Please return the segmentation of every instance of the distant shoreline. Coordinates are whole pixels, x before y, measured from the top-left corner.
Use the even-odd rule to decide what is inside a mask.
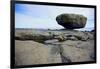
[[[64,28],[60,29],[45,29],[39,28],[41,29],[37,28],[39,29],[35,28],[15,28],[15,30],[35,30],[48,31],[60,31],[63,30],[61,31],[69,30],[71,31],[72,30],[74,29],[65,29]],[[82,31],[85,32],[83,31],[91,32],[93,30],[79,30],[75,29],[73,30],[76,31]]]

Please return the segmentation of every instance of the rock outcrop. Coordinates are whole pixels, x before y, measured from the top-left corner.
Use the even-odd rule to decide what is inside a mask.
[[[65,13],[67,14],[62,14],[57,16],[56,19],[56,20],[58,23],[60,25],[67,29],[75,29],[84,28],[86,24],[87,18],[85,16],[77,14],[69,14]]]
[[[46,32],[46,31],[38,33],[36,31],[34,35],[34,33],[20,32],[22,33],[15,33],[15,39],[18,40],[24,40],[22,41],[28,40],[37,41],[35,42],[44,43],[46,41],[51,40],[55,40],[55,39],[59,41],[59,42],[69,40],[78,41],[76,40],[85,41],[92,39],[94,39],[93,36],[94,35],[90,32],[82,32],[73,30],[69,31],[71,30],[62,30],[58,31],[52,31]]]
[[[53,45],[52,47],[52,45],[47,47],[46,45],[33,41],[25,41],[15,40],[15,46],[16,44],[15,49],[15,63],[17,66],[20,65],[28,65],[43,64],[57,63],[61,63],[61,58],[59,52],[58,54],[54,54],[56,53],[52,51],[55,51],[56,47],[55,50]]]
[[[17,30],[15,33],[15,64],[18,65],[27,65],[44,64],[59,63],[63,63],[80,62],[89,61],[93,61],[95,60],[94,56],[95,58],[94,51],[94,37],[92,33],[90,32],[84,32],[72,30],[71,31],[69,30],[50,31],[36,31],[34,30],[30,32],[25,31],[21,30]],[[42,41],[42,42],[39,41],[43,40]]]

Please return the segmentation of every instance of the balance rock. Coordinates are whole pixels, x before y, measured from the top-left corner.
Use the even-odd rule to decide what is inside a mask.
[[[84,28],[86,24],[87,18],[85,16],[77,14],[61,14],[57,16],[56,19],[56,20],[58,23],[60,25],[67,29],[75,29]]]

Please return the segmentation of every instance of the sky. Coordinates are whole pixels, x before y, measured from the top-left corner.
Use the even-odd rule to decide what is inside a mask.
[[[93,29],[94,27],[94,8],[90,8],[74,7],[69,7],[65,6],[67,7],[61,6],[57,6],[41,5],[25,4],[16,4],[15,7],[15,28],[28,28],[43,29],[63,29],[64,27],[59,25],[56,20],[56,18],[59,14],[66,13],[71,13],[85,15],[83,16],[87,17],[87,22],[85,28],[79,29],[80,30],[87,30],[89,31]]]

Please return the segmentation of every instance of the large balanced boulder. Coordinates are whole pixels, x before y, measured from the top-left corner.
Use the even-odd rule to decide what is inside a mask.
[[[87,18],[85,16],[77,14],[60,14],[62,15],[58,15],[56,18],[56,20],[58,23],[60,25],[67,29],[75,29],[84,28],[86,24]]]

